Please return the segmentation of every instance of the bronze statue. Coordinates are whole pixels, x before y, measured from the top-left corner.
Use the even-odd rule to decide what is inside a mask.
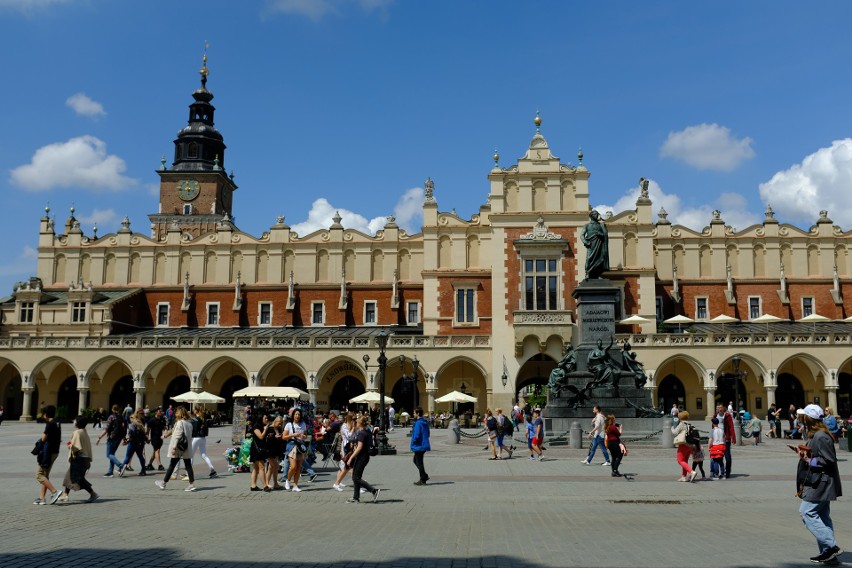
[[[596,348],[589,353],[587,361],[589,371],[594,374],[594,386],[600,386],[610,383],[614,387],[616,396],[618,396],[618,377],[619,369],[617,369],[615,363],[608,352],[614,345],[614,338],[611,337],[610,345],[604,350],[601,339],[598,339]]]
[[[562,359],[558,362],[556,366],[550,374],[548,385],[549,390],[558,398],[561,390],[568,386],[566,378],[568,374],[576,370],[577,365],[576,358],[572,345],[569,345]]]
[[[605,226],[601,221],[600,215],[595,209],[589,212],[590,222],[583,227],[581,235],[581,240],[587,249],[587,253],[585,265],[586,275],[586,280],[595,279],[601,279],[604,272],[610,270],[608,247],[608,232]]]
[[[625,340],[622,346],[622,354],[624,370],[628,371],[634,375],[635,388],[643,388],[647,380],[647,377],[642,363],[637,360],[637,355],[635,351],[630,351],[631,347],[628,340]]]

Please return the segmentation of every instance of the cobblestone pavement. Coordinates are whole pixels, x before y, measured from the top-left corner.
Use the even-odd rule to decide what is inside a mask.
[[[680,484],[674,449],[634,446],[620,470],[634,474],[632,481],[610,477],[609,467],[581,465],[586,451],[550,446],[544,462],[530,462],[522,448],[512,460],[488,461],[484,438],[466,439],[455,447],[446,444],[447,430],[432,431],[432,450],[425,459],[431,481],[425,488],[411,485],[417,479],[403,428],[390,433],[401,455],[373,457],[364,477],[382,489],[378,503],[346,504],[351,493],[333,491],[332,469],[322,470],[315,483],[303,483],[303,492],[249,492],[249,474],[227,473],[223,453],[231,436],[228,428],[213,429],[207,447],[221,477],[209,480],[200,458],[196,458],[197,493],[182,492],[186,482],[173,482],[162,492],[152,484],[159,476],[137,477],[138,470],[123,478],[103,479],[106,463],[102,445],[95,448],[97,454],[89,478],[102,498],[94,504],[83,503],[86,493],[73,493],[67,505],[36,506],[35,458],[29,452],[41,426],[7,422],[0,426],[0,567],[136,565],[162,567],[257,566],[429,567],[676,566],[809,566],[807,558],[818,553],[814,540],[802,525],[794,492],[795,457],[781,441],[770,440],[761,447],[735,447],[733,479]],[[840,546],[852,547],[848,527],[852,526],[852,509],[844,497],[831,508]],[[849,452],[838,452],[845,483],[850,483]],[[50,478],[59,483],[65,474],[64,450]],[[63,442],[70,437],[71,425],[63,425]],[[840,558],[852,562],[852,551]]]

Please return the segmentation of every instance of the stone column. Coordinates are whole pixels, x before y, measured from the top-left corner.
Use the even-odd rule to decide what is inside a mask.
[[[828,396],[828,401],[827,406],[829,406],[833,409],[836,415],[837,409],[837,394],[838,386],[827,386],[826,388]]]
[[[20,419],[21,422],[29,422],[33,420],[33,417],[29,413],[31,405],[32,395],[34,389],[31,387],[22,387],[23,397],[23,404],[22,413]]]
[[[776,402],[775,399],[775,392],[776,388],[773,386],[767,386],[765,390],[766,390],[766,407],[769,408],[772,404]]]
[[[316,388],[309,388],[308,390],[310,398],[310,401],[312,405],[316,406],[317,402],[317,397],[318,389]]]
[[[706,385],[704,389],[705,395],[705,411],[706,413],[705,420],[709,422],[715,414],[715,387],[706,387]]]
[[[78,388],[78,407],[80,412],[87,407],[87,403],[89,391],[89,388]]]
[[[437,389],[433,387],[431,388],[427,388],[427,411],[431,413],[435,411],[435,401]]]
[[[135,398],[135,409],[144,408],[144,395],[146,390],[143,386],[142,388],[134,388]]]

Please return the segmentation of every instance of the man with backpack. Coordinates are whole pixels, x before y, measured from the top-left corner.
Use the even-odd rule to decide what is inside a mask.
[[[496,418],[497,422],[497,446],[499,450],[499,458],[503,459],[504,443],[504,439],[507,433],[511,441],[514,430],[514,425],[510,419],[502,413],[501,407],[496,409],[497,414]],[[509,447],[505,448],[508,453],[508,459],[511,459],[515,447],[510,442]]]
[[[112,412],[107,421],[106,427],[96,441],[96,445],[99,445],[100,440],[107,435],[106,454],[109,464],[108,472],[103,476],[109,478],[113,477],[113,472],[115,467],[122,469],[122,462],[116,457],[115,453],[125,437],[126,433],[126,428],[124,420],[119,411],[118,405],[112,405]]]

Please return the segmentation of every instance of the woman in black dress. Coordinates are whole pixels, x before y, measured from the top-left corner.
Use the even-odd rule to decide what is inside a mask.
[[[372,445],[372,433],[369,428],[369,418],[366,416],[361,416],[358,420],[358,427],[356,432],[354,444],[355,448],[352,455],[348,461],[348,465],[352,468],[353,492],[353,497],[347,500],[348,503],[356,503],[360,502],[361,487],[373,494],[374,500],[377,500],[380,490],[374,487],[362,479],[363,472],[370,459],[370,449]]]
[[[265,468],[267,459],[269,456],[267,445],[268,440],[274,436],[274,431],[270,423],[268,414],[264,413],[255,421],[253,432],[253,439],[250,449],[250,459],[253,465],[252,470],[250,491],[273,491],[268,482],[267,472]],[[257,486],[259,476],[265,485],[263,489]]]

